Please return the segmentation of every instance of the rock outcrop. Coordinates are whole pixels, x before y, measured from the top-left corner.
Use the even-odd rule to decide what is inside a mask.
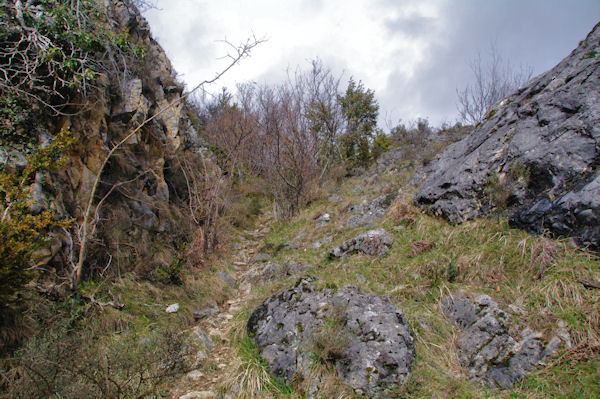
[[[319,290],[313,284],[314,279],[308,277],[299,280],[295,287],[279,291],[268,298],[250,314],[247,326],[248,334],[256,345],[260,354],[268,363],[270,372],[288,385],[300,385],[310,393],[317,390],[319,382],[312,379],[311,369],[315,361],[326,362],[333,366],[338,376],[358,393],[377,398],[381,392],[388,387],[406,382],[415,353],[414,344],[405,315],[394,307],[387,297],[373,296],[362,293],[355,287]]]
[[[150,34],[149,26],[131,1],[114,0],[98,3],[100,12],[105,12],[107,28],[127,37],[131,46],[144,50],[145,58],[128,60],[127,69],[114,74],[101,75],[93,83],[97,91],[93,106],[72,115],[66,115],[46,126],[40,121],[40,129],[51,133],[67,127],[76,141],[69,150],[67,163],[62,170],[44,176],[42,190],[36,202],[36,210],[51,209],[61,218],[74,218],[74,227],[81,226],[93,184],[110,150],[142,122],[154,116],[153,120],[145,125],[115,152],[102,172],[94,203],[102,202],[96,213],[95,233],[87,252],[85,270],[102,270],[108,263],[119,264],[122,271],[135,269],[147,274],[159,267],[168,267],[173,261],[176,248],[191,237],[194,228],[190,215],[190,182],[194,173],[202,173],[210,180],[216,177],[220,172],[183,110],[182,92],[184,87],[177,82],[171,64],[163,50]],[[52,253],[42,262],[58,269],[64,268],[77,241],[75,232],[70,237],[62,231],[52,233]]]
[[[244,274],[243,278],[253,282],[257,282],[261,281],[263,282],[276,280],[299,275],[309,269],[308,265],[301,264],[290,260],[282,264],[269,262],[262,267],[254,267]]]
[[[440,307],[446,318],[455,324],[461,330],[456,343],[460,362],[468,371],[468,375],[471,379],[485,382],[489,387],[508,389],[536,365],[557,350],[561,342],[559,338],[555,337],[545,346],[541,336],[528,329],[523,330],[520,342],[515,341],[508,333],[508,317],[489,296],[483,295],[472,300],[466,297],[458,296],[448,296],[441,299]]]
[[[465,139],[450,146],[433,166],[434,172],[428,176],[415,201],[419,204],[455,223],[470,219],[488,211],[492,207],[507,208],[512,212],[511,225],[533,232],[548,231],[558,236],[574,236],[579,244],[596,248],[600,245],[600,182],[598,167],[600,161],[600,24],[596,26],[572,53],[551,70],[535,78],[511,95],[492,107],[484,121]]]
[[[345,257],[357,252],[362,252],[368,255],[375,256],[385,256],[389,250],[393,242],[393,237],[383,229],[377,229],[375,230],[371,230],[345,241],[341,244],[331,250],[329,254],[330,258],[338,258]]]
[[[393,192],[378,197],[370,201],[366,201],[366,200],[359,204],[350,206],[346,212],[353,214],[348,219],[346,223],[346,227],[353,227],[370,223],[384,216],[387,209],[396,197],[397,193]]]

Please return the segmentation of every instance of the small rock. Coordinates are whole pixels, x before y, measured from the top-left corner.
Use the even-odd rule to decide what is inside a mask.
[[[272,257],[268,254],[263,252],[259,252],[253,257],[252,262],[257,263],[262,262],[266,262],[270,260],[271,258]]]
[[[192,381],[194,381],[198,380],[204,376],[204,372],[203,374],[200,370],[192,370],[186,374],[186,378]]]
[[[558,333],[557,332],[557,337],[564,342],[564,343],[567,348],[571,348],[572,346],[571,338],[569,332],[565,329],[560,329]]]
[[[189,342],[194,346],[203,346],[206,350],[210,351],[214,348],[214,344],[210,337],[203,331],[201,327],[195,327],[192,331],[189,338]]]
[[[282,249],[292,249],[296,250],[299,249],[299,245],[294,243],[290,243],[288,242],[283,244]]]
[[[311,246],[313,249],[317,249],[324,245],[325,244],[330,243],[333,239],[333,237],[329,236],[328,236],[313,242]]]
[[[334,194],[329,197],[328,196],[328,201],[333,202],[339,202],[341,201],[341,197],[339,195],[335,194]]]
[[[326,213],[320,216],[316,219],[317,223],[316,225],[317,227],[321,227],[329,223],[331,219],[331,217],[329,213]]]
[[[397,192],[393,192],[378,197],[369,202],[363,201],[359,204],[350,206],[347,211],[349,213],[353,213],[354,215],[350,217],[346,223],[346,227],[353,227],[370,223],[384,216],[386,211],[397,196]]]
[[[359,284],[363,284],[367,281],[365,277],[360,274],[357,274],[356,277],[356,279]]]
[[[193,391],[179,397],[179,399],[212,399],[216,398],[216,396],[215,392],[211,391]]]
[[[352,253],[360,251],[372,256],[383,256],[387,254],[394,239],[383,229],[378,229],[376,230],[371,230],[345,241],[340,245],[332,249],[329,254],[330,258],[336,258],[345,257],[351,255]]]
[[[200,320],[218,313],[219,309],[217,305],[213,302],[210,306],[197,310],[193,310],[193,316],[196,321]]]
[[[235,287],[235,281],[231,276],[226,273],[222,271],[219,271],[217,274],[222,280],[230,286],[233,287]]]
[[[405,230],[407,228],[403,225],[397,225],[399,226],[394,226],[394,230],[399,231]]]
[[[330,214],[329,213],[325,213],[321,215],[315,220],[322,222],[329,222],[331,218]]]
[[[179,309],[179,304],[177,303],[175,303],[168,306],[165,311],[168,313],[176,313]]]
[[[239,243],[234,243],[233,246],[234,250],[238,250],[238,251],[242,249],[244,247]]]
[[[196,368],[197,368],[201,367],[206,359],[208,359],[208,354],[203,350],[199,350],[194,357],[194,360],[192,366]]]
[[[306,234],[303,232],[301,232],[293,238],[293,241],[297,241],[300,240],[304,238]]]
[[[563,329],[567,328],[568,327],[568,323],[567,322],[563,320],[559,320],[557,323],[558,328]]]
[[[515,314],[520,315],[524,315],[525,313],[525,311],[519,307],[513,304],[509,304],[511,305],[508,305],[509,309]]]

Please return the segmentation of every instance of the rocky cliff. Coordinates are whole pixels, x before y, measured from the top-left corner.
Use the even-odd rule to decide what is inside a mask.
[[[429,175],[416,198],[416,202],[453,223],[458,223],[483,214],[490,210],[507,210],[512,225],[533,232],[550,232],[557,236],[573,236],[579,244],[597,249],[600,245],[600,178],[598,171],[600,158],[600,23],[588,35],[571,54],[549,71],[533,79],[514,93],[491,108],[483,122],[466,138],[448,148],[432,168],[434,172]]]
[[[46,129],[50,135],[64,128],[69,129],[76,142],[68,150],[68,163],[59,171],[36,180],[34,209],[53,209],[61,218],[74,218],[74,228],[70,231],[54,231],[49,247],[38,252],[39,264],[62,269],[76,258],[86,206],[95,181],[110,150],[147,119],[154,117],[115,151],[102,171],[100,183],[95,195],[91,226],[93,230],[86,256],[85,273],[92,274],[107,267],[122,272],[134,270],[144,273],[154,273],[157,268],[168,269],[176,259],[175,253],[188,243],[199,222],[198,202],[204,193],[198,191],[198,174],[214,176],[220,172],[199,142],[199,137],[183,109],[183,86],[177,82],[170,62],[159,44],[152,38],[147,22],[130,1],[106,1],[98,6],[105,12],[108,29],[126,37],[132,47],[142,49],[144,56],[124,64],[112,74],[102,74],[94,78],[95,94],[90,105],[51,121]]]

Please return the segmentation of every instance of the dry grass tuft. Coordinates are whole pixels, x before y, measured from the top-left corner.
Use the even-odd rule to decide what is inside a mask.
[[[236,358],[234,362],[230,365],[230,369],[225,378],[224,386],[227,391],[232,392],[238,392],[237,399],[271,398],[275,396],[269,392],[278,388],[273,382],[268,370],[258,359],[254,360],[243,360]]]
[[[529,266],[529,270],[532,270],[537,265],[537,271],[535,276],[535,280],[540,280],[543,276],[546,269],[554,260],[558,252],[557,247],[551,242],[547,240],[542,241],[537,243],[531,248],[531,253]]]
[[[587,361],[591,359],[600,357],[600,344],[597,340],[593,341],[588,339],[581,342],[577,345],[570,348],[565,351],[554,361],[546,366],[544,370],[549,370],[555,367],[563,367],[572,368],[579,363]]]
[[[308,397],[313,397],[310,393],[318,386],[318,398],[347,399],[356,398],[352,388],[343,382],[328,365],[320,364],[313,364],[307,379],[303,381],[297,381],[296,385],[301,394],[309,393]]]
[[[433,243],[429,241],[421,240],[423,241],[411,241],[410,243],[411,253],[410,251],[409,257],[414,257],[424,252],[429,251],[432,247]]]
[[[419,213],[405,198],[399,198],[391,205],[389,213],[391,220],[396,224],[400,224],[410,226],[414,225],[416,221],[416,214]]]
[[[200,267],[204,266],[205,262],[205,245],[204,230],[201,228],[197,228],[194,233],[190,244],[188,249],[185,254],[187,264],[192,267]]]

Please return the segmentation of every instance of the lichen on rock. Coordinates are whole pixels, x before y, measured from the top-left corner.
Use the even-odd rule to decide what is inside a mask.
[[[600,26],[596,26],[571,54],[550,70],[533,79],[501,102],[493,106],[488,118],[463,140],[450,146],[429,169],[429,174],[414,202],[456,224],[481,215],[491,210],[497,211],[507,207],[511,225],[536,233],[550,232],[556,236],[573,236],[580,245],[598,249],[600,245],[600,187],[597,167],[600,149],[600,57],[585,58],[585,55],[597,48],[600,37]],[[513,175],[517,170],[527,171],[520,176]],[[499,203],[490,197],[500,197]]]
[[[527,328],[522,331],[519,343],[509,335],[508,317],[488,295],[480,295],[473,300],[466,296],[456,295],[443,297],[439,303],[440,309],[447,319],[461,329],[456,342],[459,361],[466,368],[469,378],[478,381],[484,381],[489,387],[508,389],[535,366],[557,350],[560,344],[560,338],[554,337],[546,345],[540,335]]]
[[[415,351],[406,316],[392,304],[388,298],[361,293],[355,286],[336,289],[317,289],[314,278],[306,277],[299,280],[294,287],[276,292],[250,313],[246,331],[257,347],[260,355],[267,361],[271,374],[290,385],[296,385],[305,390],[315,391],[320,382],[314,380],[311,370],[315,362],[327,363],[342,381],[350,386],[358,393],[377,398],[384,390],[407,381]]]

